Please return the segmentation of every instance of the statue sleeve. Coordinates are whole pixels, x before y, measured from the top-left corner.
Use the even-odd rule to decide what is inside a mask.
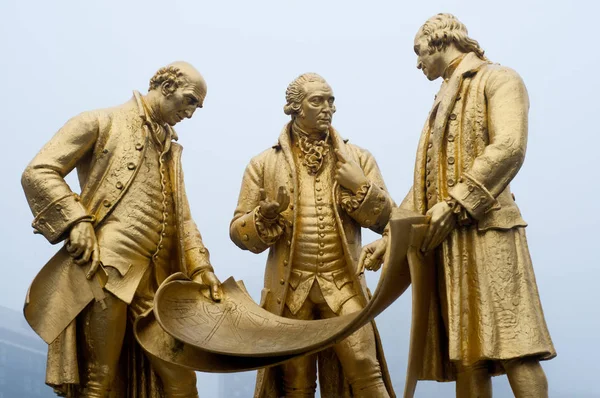
[[[389,194],[386,187],[382,176],[374,157],[367,150],[363,150],[359,155],[360,165],[369,181],[369,185],[360,201],[357,208],[347,213],[363,227],[370,229],[377,233],[382,233],[390,218],[392,208],[395,207],[395,203]]]
[[[525,155],[527,139],[529,101],[526,88],[519,74],[508,68],[503,68],[493,72],[486,85],[485,90],[487,101],[487,112],[489,143],[481,154],[475,159],[471,168],[464,174],[456,185],[449,193],[473,218],[478,220],[488,211],[496,205],[496,198],[507,186],[516,175],[523,163]]]
[[[99,124],[97,115],[93,112],[85,112],[71,119],[61,128],[33,159],[23,172],[21,181],[23,189],[34,218],[32,225],[34,232],[42,234],[50,243],[55,244],[66,238],[72,226],[83,219],[91,219],[86,208],[80,203],[79,196],[74,193],[66,182],[65,177],[77,166],[80,161],[92,152],[99,135]]]
[[[234,213],[234,216],[230,224],[230,238],[237,246],[244,250],[248,250],[254,253],[261,253],[278,240],[283,233],[284,220],[279,215],[276,219],[270,220],[263,217],[258,210],[260,201],[260,191],[263,187],[263,181],[264,175],[262,162],[255,158],[250,163],[247,167],[244,174],[241,187],[237,206]]]
[[[215,272],[210,262],[210,255],[208,250],[203,243],[202,237],[196,224],[192,218],[189,204],[185,190],[185,186],[183,182],[183,171],[182,170],[180,189],[182,190],[181,194],[182,200],[183,234],[183,241],[185,260],[187,266],[188,276],[191,277],[199,272],[208,271]]]

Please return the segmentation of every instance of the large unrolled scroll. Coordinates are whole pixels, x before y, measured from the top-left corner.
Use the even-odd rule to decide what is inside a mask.
[[[411,282],[411,269],[417,265],[409,266],[409,258],[414,263],[426,230],[427,220],[425,216],[405,210],[395,209],[391,217],[388,247],[377,287],[371,299],[363,310],[349,315],[320,320],[303,321],[284,318],[266,311],[254,302],[241,283],[229,278],[223,284],[223,299],[219,302],[211,301],[207,287],[191,281],[182,274],[173,275],[160,287],[156,295],[154,310],[139,319],[135,326],[136,337],[144,349],[150,354],[191,369],[207,372],[228,372],[245,371],[278,364],[297,356],[320,351],[342,340],[372,320],[405,292]],[[423,334],[412,330],[411,344]],[[409,363],[414,355],[418,363],[418,352],[412,352]],[[422,313],[422,309],[415,309],[413,301],[413,310]]]

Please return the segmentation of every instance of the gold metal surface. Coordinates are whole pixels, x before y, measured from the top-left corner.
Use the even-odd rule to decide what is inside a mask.
[[[410,247],[418,246],[423,241],[426,217],[404,209],[395,209],[390,220],[390,242],[394,242],[386,252],[386,258],[377,287],[369,303],[360,311],[349,315],[309,321],[284,318],[268,312],[255,303],[248,294],[231,277],[223,283],[223,298],[219,303],[209,299],[207,287],[191,282],[182,274],[171,275],[157,291],[155,310],[141,318],[136,327],[136,333],[141,343],[147,351],[162,358],[167,358],[174,363],[198,370],[211,372],[251,370],[259,367],[281,363],[295,356],[308,354],[322,350],[339,342],[376,317],[400,296],[410,284],[410,273],[407,254]],[[157,327],[155,323],[142,320],[154,318],[173,341],[167,344],[157,343],[155,333],[147,331]],[[174,347],[170,351],[164,347]],[[159,339],[169,340],[164,336]]]
[[[209,298],[220,299],[220,284],[214,273],[200,234],[190,214],[181,167],[181,150],[173,126],[185,118],[190,118],[203,103],[207,89],[204,79],[194,67],[184,62],[176,62],[159,70],[152,78],[146,96],[135,91],[132,100],[113,108],[84,112],[68,121],[39,152],[23,173],[22,184],[34,217],[33,228],[51,243],[65,242],[64,246],[42,269],[33,281],[27,296],[24,313],[29,324],[49,345],[46,381],[58,393],[69,397],[104,398],[110,392],[115,397],[147,398],[162,397],[197,397],[196,378],[193,372],[143,352],[132,334],[132,322],[152,309],[154,294],[160,283],[173,273],[181,272],[198,283],[209,286]],[[76,168],[82,192],[78,194],[72,192],[64,177]]]
[[[414,268],[413,319],[409,364],[405,396],[412,397],[417,379],[444,381],[456,381],[456,392],[459,397],[491,397],[491,376],[506,373],[516,396],[548,397],[547,381],[539,361],[554,358],[556,353],[545,322],[525,233],[525,224],[509,186],[524,161],[527,141],[529,101],[527,90],[520,76],[513,69],[493,63],[486,58],[478,42],[469,37],[465,26],[451,14],[439,14],[429,19],[419,30],[413,43],[418,67],[429,80],[444,79],[424,126],[418,148],[412,188],[400,207],[428,216],[430,220],[421,249],[424,254],[414,257],[425,269]],[[387,245],[384,239],[364,247],[364,268],[375,270]]]
[[[368,302],[369,295],[363,276],[355,273],[361,247],[360,230],[367,227],[380,234],[388,222],[393,204],[375,160],[369,152],[343,139],[331,124],[336,108],[333,90],[321,76],[309,72],[298,77],[287,88],[284,112],[292,118],[282,130],[277,144],[253,158],[247,167],[243,178],[238,202],[230,228],[230,237],[239,248],[256,253],[269,249],[261,305],[267,311],[280,316],[302,320],[329,318],[361,310]],[[375,392],[384,396],[394,395],[377,329],[373,323],[353,336],[351,341],[342,342],[314,357],[295,360],[284,366],[259,371],[256,397],[315,393],[317,361],[322,389],[325,384],[340,387],[330,394],[343,396],[345,389],[364,395]]]

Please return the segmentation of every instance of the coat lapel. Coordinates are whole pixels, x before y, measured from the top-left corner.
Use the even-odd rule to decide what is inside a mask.
[[[445,129],[450,113],[452,110],[460,89],[464,76],[475,73],[480,67],[488,62],[481,59],[474,53],[468,53],[456,69],[448,81],[444,91],[442,95],[439,95],[434,104],[439,101],[439,107],[438,107],[433,128],[433,132],[437,138],[441,138]]]

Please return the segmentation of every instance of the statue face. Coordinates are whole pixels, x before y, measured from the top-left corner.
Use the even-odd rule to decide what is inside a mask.
[[[318,132],[325,132],[330,128],[333,114],[336,110],[334,104],[334,98],[332,89],[327,83],[319,82],[308,82],[303,85],[306,95],[302,102],[300,113],[295,117],[299,127],[309,133]]]
[[[162,120],[171,126],[175,125],[185,118],[191,118],[197,108],[201,108],[206,94],[206,88],[203,82],[191,82],[179,87],[174,92],[169,93],[168,83],[163,84],[162,90],[163,96],[159,107]]]
[[[425,76],[431,81],[435,80],[443,75],[446,67],[443,57],[443,51],[437,51],[431,52],[429,51],[427,38],[419,32],[416,37],[414,43],[414,50],[417,56],[417,68],[422,70]]]

